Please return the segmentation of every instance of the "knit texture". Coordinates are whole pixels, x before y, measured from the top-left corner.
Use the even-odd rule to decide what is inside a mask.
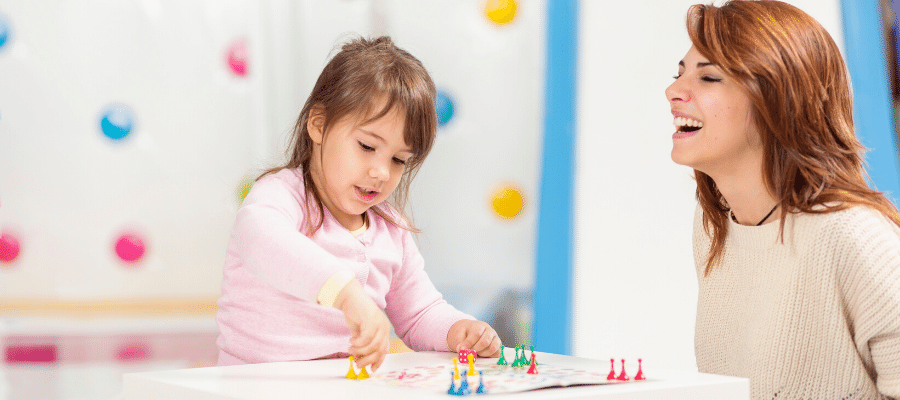
[[[750,378],[751,399],[871,399],[900,398],[900,229],[878,211],[858,206],[841,211],[824,214],[789,214],[785,223],[783,244],[779,239],[779,220],[758,227],[740,225],[730,220],[721,260],[707,276],[703,275],[711,241],[703,229],[701,208],[697,208],[693,230],[694,255],[699,284],[699,294],[695,336],[695,353],[700,372]]]
[[[416,350],[448,351],[447,335],[451,326],[461,319],[474,319],[446,303],[424,271],[424,261],[409,231],[390,224],[371,210],[367,212],[370,224],[366,231],[355,237],[326,210],[321,228],[311,237],[303,233],[308,215],[304,198],[302,172],[298,169],[285,169],[258,179],[238,211],[227,248],[221,296],[218,302],[217,322],[220,332],[217,342],[219,350],[219,365],[301,360],[346,356],[349,346],[350,332],[342,311],[317,304],[316,295],[327,279],[340,270],[350,270],[377,306],[384,310],[400,339]],[[397,212],[385,205],[384,210],[399,218]]]

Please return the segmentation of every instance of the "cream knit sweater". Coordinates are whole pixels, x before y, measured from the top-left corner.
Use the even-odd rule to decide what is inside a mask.
[[[695,336],[695,353],[700,372],[746,377],[750,379],[751,399],[869,399],[900,398],[900,229],[876,211],[864,206],[827,214],[789,214],[786,220],[783,245],[778,239],[780,220],[759,227],[739,225],[729,220],[728,233],[720,264],[715,265],[709,276],[702,276],[711,243],[702,226],[702,212],[698,206],[694,221],[693,248],[699,283],[699,294]]]

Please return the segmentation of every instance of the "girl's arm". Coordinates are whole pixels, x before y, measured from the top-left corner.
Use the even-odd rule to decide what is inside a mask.
[[[303,200],[302,183],[291,171],[283,171],[274,175],[268,175],[257,181],[245,199],[237,215],[230,239],[233,244],[233,256],[238,258],[245,269],[261,280],[286,293],[315,304],[318,291],[329,277],[339,270],[349,269],[341,260],[323,249],[300,231],[307,217]]]
[[[385,310],[392,323],[398,336],[415,350],[447,351],[459,344],[475,346],[485,341],[490,345],[478,353],[483,356],[492,356],[499,352],[500,341],[493,329],[485,323],[457,310],[443,299],[424,270],[424,261],[409,231],[403,231],[403,247],[404,255],[402,264],[394,273],[390,290],[385,298],[386,304]]]

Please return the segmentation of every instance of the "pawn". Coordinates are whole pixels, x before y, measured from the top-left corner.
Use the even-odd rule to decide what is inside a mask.
[[[462,376],[462,377],[459,388],[456,394],[462,396],[466,396],[471,394],[471,390],[469,387],[467,379],[466,371],[463,371]]]
[[[536,362],[534,356],[534,346],[530,346],[532,356],[531,361],[532,365],[533,364]]]
[[[622,381],[628,381],[630,378],[626,373],[624,365],[624,359],[621,360],[622,368],[621,373],[616,378],[617,380]]]
[[[457,363],[457,359],[455,358],[453,359],[454,377],[456,379],[460,379],[460,375],[458,369]]]
[[[607,380],[615,380],[616,378],[616,373],[614,369],[614,359],[610,359],[611,365],[611,369],[607,377]]]
[[[501,354],[499,359],[497,363],[497,365],[507,366],[508,364],[507,360],[505,358],[504,351],[504,347],[505,346],[501,345],[500,354]]]
[[[356,379],[361,380],[368,379],[369,377],[369,376],[365,368],[366,367],[362,367],[360,373],[358,374]]]
[[[455,395],[456,393],[454,375],[453,371],[449,371],[450,373],[450,379],[451,383],[447,393],[451,395]]]
[[[521,363],[520,359],[519,348],[517,347],[515,347],[516,355],[514,360],[511,366],[515,368],[521,367]]]
[[[523,366],[530,365],[530,363],[528,359],[525,354],[525,344],[521,345],[521,360],[520,365]]]
[[[484,385],[483,376],[483,371],[479,371],[479,373],[480,379],[478,388],[476,390],[476,394],[487,394],[487,390]]]
[[[636,376],[634,378],[635,381],[644,380],[646,380],[646,378],[643,373],[641,364],[642,360],[640,358],[638,359],[639,365],[639,369]]]
[[[468,373],[469,375],[474,376],[476,373],[474,366],[474,358],[472,354],[467,354],[469,368]]]
[[[348,373],[346,374],[346,378],[349,379],[357,379],[357,375],[354,370],[353,363],[354,358],[351,354],[351,356],[349,356],[350,366]]]
[[[530,369],[526,372],[529,374],[538,374],[537,369],[537,364],[536,362],[534,353],[532,353],[531,356]]]

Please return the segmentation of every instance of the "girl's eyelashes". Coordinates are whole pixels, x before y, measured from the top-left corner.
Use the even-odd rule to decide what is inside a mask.
[[[394,158],[392,159],[395,164],[402,165],[406,165],[407,161],[396,157],[392,157]]]
[[[362,142],[358,142],[360,147],[365,151],[373,151],[376,150],[372,147],[367,145]]]
[[[679,73],[679,74],[674,75],[673,77],[676,81],[678,79],[683,75]]]
[[[704,76],[701,78],[703,81],[710,82],[721,82],[722,80],[722,78],[718,78],[710,76]]]

